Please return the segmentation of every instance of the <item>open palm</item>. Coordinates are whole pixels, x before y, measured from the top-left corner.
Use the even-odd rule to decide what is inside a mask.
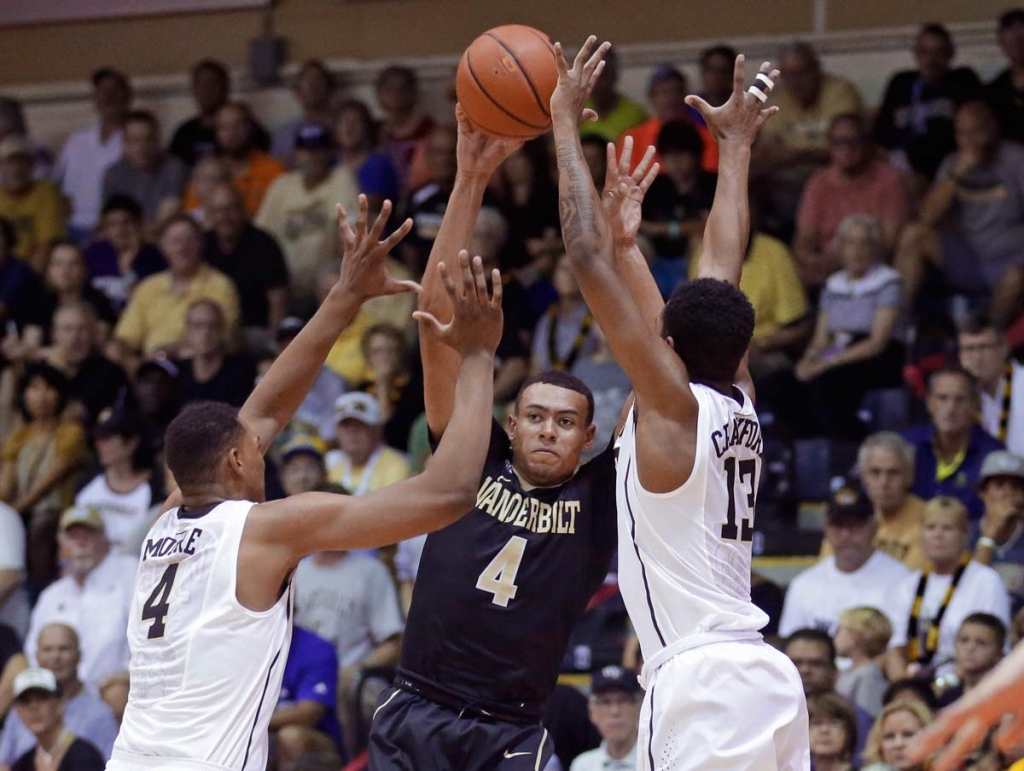
[[[741,53],[735,60],[733,91],[729,99],[721,106],[713,107],[699,96],[691,95],[686,97],[686,103],[700,112],[713,136],[719,143],[733,141],[752,144],[762,125],[778,111],[778,107],[763,108],[760,99],[745,88],[745,72],[744,57]],[[759,69],[759,73],[766,76],[774,83],[779,77],[778,69],[772,69],[770,62],[764,62]],[[771,90],[762,85],[761,90]]]
[[[618,242],[631,244],[635,241],[642,218],[642,204],[647,191],[660,171],[660,165],[653,162],[655,148],[650,146],[634,171],[630,173],[633,149],[633,137],[626,137],[620,157],[616,159],[615,146],[610,142],[607,147],[607,170],[602,199],[605,212],[611,226],[614,239]]]

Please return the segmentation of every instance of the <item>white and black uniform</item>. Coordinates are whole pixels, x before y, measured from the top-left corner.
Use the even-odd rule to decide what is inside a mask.
[[[169,510],[154,524],[143,546],[128,630],[131,655],[129,701],[107,771],[263,771],[267,764],[269,720],[278,699],[292,631],[292,589],[290,580],[274,607],[260,613],[244,608],[236,598],[236,582],[239,546],[247,517],[254,504],[247,501],[231,501],[196,511]]]
[[[637,470],[636,405],[631,408],[618,443],[617,478],[620,588],[646,661],[640,678],[646,694],[641,714],[638,744],[639,769],[653,770],[806,771],[810,766],[807,711],[800,676],[788,658],[764,642],[759,631],[769,620],[750,600],[751,547],[755,497],[761,469],[762,437],[751,400],[737,387],[733,399],[703,385],[690,384],[698,405],[696,453],[690,478],[677,490],[659,495],[642,489]]]

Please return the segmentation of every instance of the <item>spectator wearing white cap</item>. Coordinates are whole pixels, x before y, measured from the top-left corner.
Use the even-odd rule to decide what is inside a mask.
[[[981,536],[976,543],[973,559],[984,565],[993,566],[1002,577],[1009,591],[1018,598],[1024,595],[1024,490],[1024,458],[1009,451],[997,451],[989,454],[984,460],[978,483],[978,493],[986,510],[981,521]]]
[[[64,208],[58,188],[52,182],[33,178],[34,148],[25,136],[11,135],[0,141],[0,215],[10,221],[14,227],[17,238],[14,248],[15,253],[30,263],[38,272],[45,266],[50,243],[65,236],[65,223]]]
[[[594,674],[588,705],[590,719],[601,735],[602,743],[598,748],[579,755],[571,764],[570,771],[633,771],[637,766],[637,739],[641,700],[641,691],[636,673],[618,666],[608,666]]]
[[[335,401],[334,409],[339,450],[328,453],[327,460],[330,481],[340,485],[350,491],[352,495],[359,496],[405,479],[412,475],[411,467],[405,455],[384,444],[383,421],[378,401],[373,395],[362,392],[352,392],[341,396]]]
[[[64,566],[64,576],[43,591],[32,613],[28,640],[38,640],[41,629],[52,623],[63,623],[73,628],[80,637],[82,657],[79,672],[82,682],[95,690],[106,676],[127,669],[129,654],[127,636],[127,623],[138,560],[128,556],[110,554],[102,516],[96,508],[75,506],[66,510],[60,518],[58,539],[61,559]],[[35,651],[30,649],[25,652],[35,665]]]
[[[37,643],[36,654],[40,667],[53,673],[64,704],[64,722],[67,729],[93,745],[105,759],[109,759],[118,728],[111,710],[99,697],[84,687],[78,676],[78,666],[81,659],[78,637],[72,628],[64,624],[50,624],[41,630]],[[33,735],[15,711],[8,718],[0,735],[0,767],[11,764],[36,744]]]
[[[85,740],[78,737],[64,725],[64,703],[54,674],[49,669],[31,668],[21,673],[15,680],[15,709],[22,722],[30,731],[35,744],[12,764],[10,771],[103,771],[105,762],[99,751]]]

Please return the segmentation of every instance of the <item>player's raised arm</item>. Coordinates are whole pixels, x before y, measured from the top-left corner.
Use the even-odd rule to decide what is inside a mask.
[[[550,101],[559,176],[559,205],[563,236],[570,265],[586,302],[600,325],[618,362],[633,381],[637,395],[649,408],[666,417],[682,421],[696,416],[696,403],[689,389],[685,367],[670,345],[651,328],[623,283],[615,259],[612,230],[584,158],[578,131],[579,118],[593,118],[593,111],[583,109],[587,97],[602,68],[602,59],[610,44],[596,45],[596,38],[590,36],[570,68],[564,58],[560,43],[555,46],[560,78]]]
[[[430,253],[419,301],[419,309],[444,320],[452,318],[452,304],[438,273],[438,264],[443,260],[449,260],[463,249],[468,249],[488,182],[493,172],[523,142],[490,138],[474,129],[461,109],[457,106],[458,131],[456,180],[439,230]],[[441,436],[447,428],[455,402],[455,386],[459,371],[459,358],[455,350],[428,334],[419,338],[423,364],[425,406],[429,429],[436,436]]]
[[[274,552],[278,565],[289,566],[312,551],[379,547],[446,526],[473,508],[490,437],[494,354],[502,333],[501,280],[497,270],[493,272],[493,295],[489,295],[485,276],[479,256],[471,264],[464,250],[459,256],[459,269],[453,277],[442,262],[438,267],[440,280],[453,306],[453,319],[446,325],[427,313],[418,312],[422,333],[453,349],[460,362],[455,388],[455,405],[447,427],[428,467],[422,474],[360,497],[314,492],[259,506],[262,512],[253,534]]]
[[[720,107],[712,107],[699,96],[687,96],[686,102],[701,113],[719,146],[719,162],[718,179],[712,208],[706,222],[702,250],[698,264],[698,277],[722,279],[738,287],[749,235],[749,212],[748,183],[751,147],[762,125],[778,111],[777,107],[762,109],[762,104],[780,74],[767,62],[762,64],[754,84],[749,91],[745,89],[745,73],[743,54],[737,56],[734,67],[733,93]]]

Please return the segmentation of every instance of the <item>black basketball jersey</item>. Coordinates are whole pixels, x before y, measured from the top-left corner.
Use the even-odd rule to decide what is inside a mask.
[[[615,468],[612,446],[580,468],[571,479],[559,487],[524,490],[512,467],[512,452],[507,434],[495,421],[475,508],[455,523],[428,536],[421,558],[403,641],[401,673],[411,681],[444,691],[465,704],[496,707],[530,716],[538,715],[555,684],[569,635],[607,573],[616,544]]]

